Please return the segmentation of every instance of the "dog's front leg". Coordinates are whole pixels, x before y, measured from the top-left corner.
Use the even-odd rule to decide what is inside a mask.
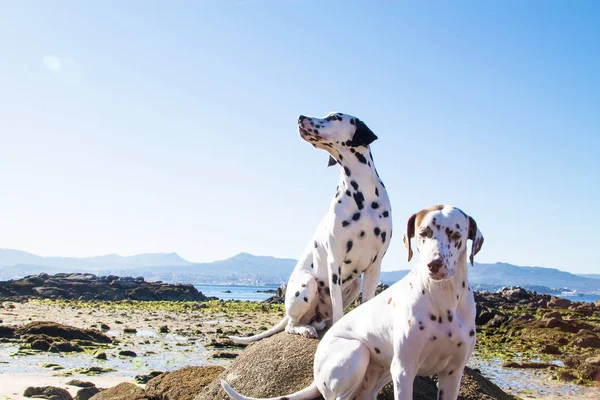
[[[415,377],[415,373],[406,367],[396,355],[392,361],[390,371],[392,378],[394,389],[394,400],[413,400],[413,385]]]
[[[381,257],[370,265],[364,272],[363,280],[362,299],[361,304],[366,302],[374,297],[376,292],[377,287],[379,283],[380,272],[381,264]]]
[[[331,253],[327,258],[328,268],[329,288],[332,307],[332,324],[334,324],[343,317],[344,308],[342,292],[342,277],[340,276],[341,272],[341,261]],[[331,243],[329,248],[332,248]]]
[[[450,370],[445,371],[438,374],[439,383],[438,384],[438,400],[456,400],[458,397],[460,386],[461,379],[463,374],[463,369],[459,368],[460,369],[454,371]]]

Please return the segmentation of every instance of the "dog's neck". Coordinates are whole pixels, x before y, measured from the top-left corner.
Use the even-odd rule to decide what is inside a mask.
[[[459,305],[465,298],[469,290],[469,284],[467,274],[467,258],[466,251],[462,251],[456,266],[456,270],[452,278],[438,281],[431,279],[427,271],[427,267],[420,265],[415,268],[425,291],[435,292],[435,295],[430,297],[434,307],[440,313],[445,313],[449,310],[456,311]]]
[[[352,194],[359,192],[364,196],[365,206],[370,204],[378,198],[385,189],[379,177],[369,148],[361,146],[356,148],[352,148],[342,153],[342,159],[336,156],[340,169],[340,181],[338,187],[338,193],[344,194],[347,190]]]

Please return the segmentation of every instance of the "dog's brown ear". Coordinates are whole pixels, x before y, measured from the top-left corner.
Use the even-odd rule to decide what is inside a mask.
[[[480,230],[478,229],[476,221],[472,217],[468,216],[469,222],[468,239],[472,240],[471,251],[469,258],[472,266],[474,265],[474,257],[480,250],[483,244],[484,239]]]
[[[415,223],[417,215],[418,214],[413,214],[408,220],[406,230],[403,236],[403,239],[405,246],[408,250],[408,261],[410,262],[412,258],[413,254],[412,248],[411,245],[411,239],[414,237],[415,233]]]
[[[328,162],[327,167],[330,167],[338,163],[337,162],[332,156],[329,156],[329,158]]]
[[[377,139],[378,137],[367,127],[365,123],[358,119],[356,119],[356,130],[352,139],[353,145],[358,146],[362,145],[367,146]]]

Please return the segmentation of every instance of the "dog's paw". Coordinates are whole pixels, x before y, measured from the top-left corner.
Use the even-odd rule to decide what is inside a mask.
[[[302,333],[300,334],[303,336],[309,338],[316,338],[318,337],[318,333],[316,329],[312,326],[309,326],[304,328]]]
[[[289,324],[287,328],[286,326],[286,332],[291,334],[295,334],[309,338],[316,338],[318,337],[318,333],[316,329],[312,326],[296,326],[290,327]]]

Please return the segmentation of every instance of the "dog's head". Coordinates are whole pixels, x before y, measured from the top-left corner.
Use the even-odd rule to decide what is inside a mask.
[[[302,138],[315,147],[323,149],[331,155],[330,159],[329,166],[333,165],[337,162],[341,161],[340,155],[362,146],[366,147],[378,138],[366,125],[366,124],[357,118],[350,115],[339,113],[330,113],[325,118],[308,117],[301,115],[298,119],[299,132]]]
[[[481,249],[484,239],[474,219],[459,209],[452,206],[437,205],[421,210],[409,218],[404,236],[404,243],[408,250],[408,260],[410,261],[413,254],[411,244],[411,239],[416,237],[416,245],[420,255],[420,264],[427,269],[430,277],[435,280],[449,279],[454,275],[460,258],[466,256],[467,239],[472,241],[470,259],[472,266],[474,257]]]

